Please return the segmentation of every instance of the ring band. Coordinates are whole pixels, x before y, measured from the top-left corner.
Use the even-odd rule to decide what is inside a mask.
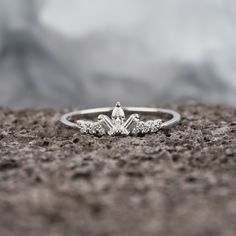
[[[64,125],[71,127],[79,128],[81,133],[96,135],[100,136],[105,135],[136,135],[150,133],[156,133],[160,129],[169,127],[174,125],[178,123],[181,119],[181,115],[177,112],[172,110],[159,108],[141,107],[127,107],[121,108],[120,104],[121,103],[117,102],[115,108],[109,107],[80,110],[64,114],[60,120]],[[143,121],[139,120],[139,114],[148,116],[159,115],[168,115],[172,116],[171,119],[164,121],[158,119]],[[93,117],[98,116],[98,121],[88,120],[82,119],[88,117]],[[132,113],[125,122],[125,113]],[[112,112],[112,116],[111,119],[105,114]]]

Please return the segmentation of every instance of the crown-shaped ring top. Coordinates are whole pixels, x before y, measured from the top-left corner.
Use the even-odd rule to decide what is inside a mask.
[[[128,135],[137,124],[138,124],[139,120],[139,115],[137,114],[132,114],[125,122],[125,115],[124,111],[121,106],[120,102],[117,102],[116,105],[113,110],[112,113],[111,119],[106,115],[99,115],[98,118],[101,124],[101,125],[104,129],[109,135],[115,135],[119,134],[124,135]]]
[[[82,120],[78,120],[77,123],[82,133],[87,133],[101,135],[107,134],[112,136],[115,135],[124,135],[124,136],[132,134],[133,135],[155,132],[160,128],[162,122],[160,119],[145,121],[140,121],[139,115],[136,113],[130,115],[128,119],[126,119],[124,110],[122,108],[120,102],[117,102],[115,106],[112,111],[111,118],[106,115],[102,114],[98,115],[98,122],[86,121]]]

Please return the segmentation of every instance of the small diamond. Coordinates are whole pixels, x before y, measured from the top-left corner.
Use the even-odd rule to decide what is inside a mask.
[[[102,128],[98,130],[98,134],[100,135],[104,135],[106,133],[104,129]]]
[[[150,132],[149,131],[149,126],[145,124],[142,128],[141,131],[143,134]]]
[[[143,132],[143,134],[148,132],[149,131],[149,127],[148,124],[147,126],[145,122],[141,121],[140,121],[138,125],[137,126],[137,127],[142,134]]]
[[[151,127],[151,132],[156,132],[160,129],[162,121],[163,120],[158,119],[156,120],[154,120]]]
[[[82,120],[78,120],[77,123],[79,128],[83,128],[84,127],[84,123],[86,123]]]
[[[80,132],[84,134],[87,133],[87,129],[86,128],[82,128],[81,127]]]
[[[114,135],[114,131],[112,129],[108,131],[108,133],[110,136]]]
[[[90,128],[89,131],[90,134],[96,134],[96,130],[92,128]]]
[[[130,132],[134,135],[137,135],[139,133],[139,129],[137,127],[135,128]]]
[[[127,129],[123,129],[122,131],[122,135],[129,135],[129,131]]]

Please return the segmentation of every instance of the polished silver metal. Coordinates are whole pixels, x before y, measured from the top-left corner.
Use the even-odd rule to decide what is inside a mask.
[[[103,135],[136,135],[150,133],[156,133],[160,129],[169,127],[174,125],[178,123],[181,119],[181,115],[177,112],[172,110],[159,108],[143,107],[127,107],[121,108],[119,101],[114,108],[110,107],[100,108],[86,109],[67,113],[61,117],[60,121],[65,125],[72,127],[79,128],[80,132],[90,134],[102,136]],[[164,121],[160,119],[149,120],[145,121],[140,121],[139,114],[150,116],[159,116],[160,114],[169,115],[171,116],[171,119]],[[132,113],[127,120],[125,120],[125,113]],[[97,116],[98,120],[96,121],[91,120],[91,117],[96,117]],[[112,113],[111,119],[105,114]],[[85,120],[86,116],[90,118]]]

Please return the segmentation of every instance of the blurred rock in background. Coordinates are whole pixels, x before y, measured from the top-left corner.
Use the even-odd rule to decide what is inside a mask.
[[[236,2],[232,0],[181,0],[171,1],[149,0],[48,0],[0,0],[0,106],[9,106],[15,108],[19,108],[35,106],[71,106],[75,107],[88,106],[111,105],[117,100],[129,105],[140,105],[189,100],[195,100],[206,103],[222,104],[236,106],[236,79],[234,78],[236,70]]]

